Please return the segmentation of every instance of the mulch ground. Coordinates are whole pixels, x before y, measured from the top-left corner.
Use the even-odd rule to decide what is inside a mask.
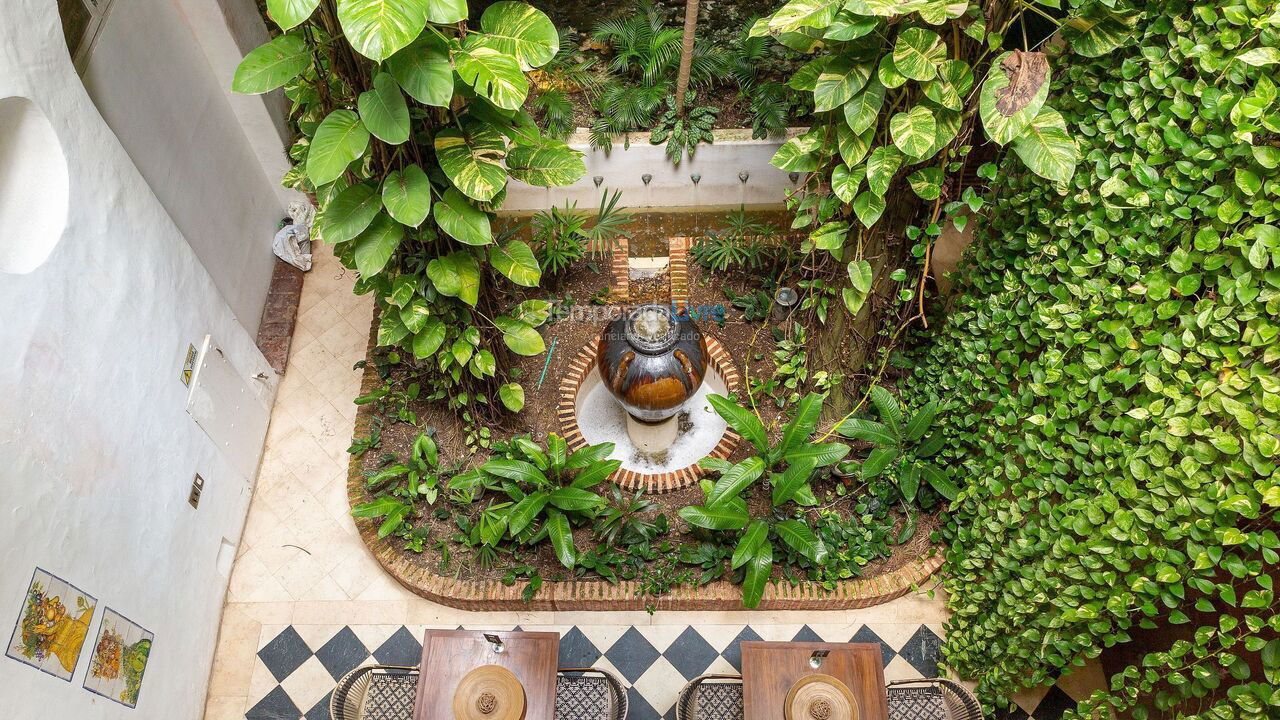
[[[527,392],[524,410],[489,428],[494,440],[528,433],[541,443],[549,432],[560,432],[556,409],[559,398],[559,383],[573,357],[602,330],[607,307],[590,302],[608,287],[607,262],[583,260],[560,277],[544,279],[547,298],[557,302],[560,317],[542,328],[549,353],[533,357],[513,358],[513,371]],[[708,272],[693,262],[690,266],[690,305],[695,308],[726,307],[723,326],[707,317],[699,321],[703,331],[720,339],[745,375],[739,402],[749,402],[747,388],[751,378],[767,378],[773,373],[773,320],[746,322],[729,304],[723,291],[727,288],[739,294],[759,289],[759,279],[733,274]],[[512,566],[527,564],[535,568],[546,579],[560,579],[566,574],[546,542],[516,558],[503,556],[495,567],[482,568],[473,563],[473,551],[455,540],[458,529],[452,512],[459,508],[442,499],[436,503],[437,510],[424,507],[418,525],[430,529],[424,553],[408,555],[437,574],[473,579],[502,578]],[[409,405],[419,421],[416,425],[384,419],[380,447],[365,454],[359,466],[368,475],[393,458],[405,458],[420,430],[433,429],[444,465],[458,468],[475,466],[488,458],[484,451],[469,453],[464,442],[468,427],[457,410],[449,410],[444,402],[415,401]],[[936,518],[921,513],[916,534],[907,544],[896,547],[892,556],[869,564],[862,570],[865,578],[893,570],[926,553]],[[701,489],[693,487],[650,497],[660,505],[649,517],[665,512],[673,530],[667,539],[676,543],[695,542],[675,513],[681,507],[702,502]],[[755,397],[755,407],[775,439],[788,418],[768,397]],[[666,274],[644,281],[633,281],[633,298],[657,299],[666,298]],[[757,492],[748,504],[754,516],[769,516],[772,510],[766,493]],[[580,552],[597,545],[589,527],[575,530],[575,542]],[[813,482],[819,499],[833,491],[838,480],[825,476]],[[829,506],[838,510],[848,507],[857,493],[831,501]],[[737,461],[750,455],[745,442],[730,460]],[[469,508],[473,517],[491,500],[485,499]]]

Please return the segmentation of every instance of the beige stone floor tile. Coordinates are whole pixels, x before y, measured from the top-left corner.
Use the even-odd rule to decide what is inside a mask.
[[[330,516],[343,531],[354,536],[358,532],[350,513],[351,506],[347,493],[347,478],[345,473],[341,473],[329,481],[323,488],[315,493],[315,497]]]
[[[271,533],[280,522],[279,516],[265,502],[251,502],[249,512],[237,551],[237,556],[241,555]]]
[[[358,601],[388,601],[395,600],[407,602],[416,596],[379,567],[372,558],[368,557],[368,562],[373,563],[373,567],[380,571],[371,573],[371,581],[354,599]]]
[[[204,720],[244,720],[245,712],[247,708],[247,696],[234,697],[226,696],[214,696],[210,695],[206,703]]]
[[[300,601],[295,604],[292,621],[295,625],[304,624],[322,624],[331,623],[340,618],[346,625],[361,624],[406,624],[407,605],[406,601]]]
[[[253,657],[258,648],[261,624],[233,605],[225,610],[218,637],[208,691],[210,696],[247,696],[252,670],[252,663],[245,662],[244,658]]]
[[[246,617],[261,624],[271,624],[278,625],[291,623],[294,604],[291,600],[287,602],[228,602],[226,606],[227,610],[235,610],[241,613]]]
[[[293,600],[292,596],[283,588],[270,571],[255,554],[255,550],[251,549],[236,561],[229,584],[228,593],[229,599],[236,602],[272,602]]]
[[[296,600],[312,599],[316,596],[312,592],[320,582],[327,577],[327,572],[316,559],[307,553],[301,553],[273,574],[283,588]]]
[[[555,620],[551,624],[558,624],[571,626],[576,625],[594,624],[599,625],[628,625],[645,626],[654,624],[654,616],[642,611],[563,611],[555,613]]]
[[[354,554],[346,558],[329,573],[329,577],[351,598],[356,598],[372,583],[379,573],[385,574],[381,570],[371,558]]]

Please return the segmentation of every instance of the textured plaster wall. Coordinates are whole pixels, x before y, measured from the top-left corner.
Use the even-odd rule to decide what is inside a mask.
[[[577,133],[568,140],[571,146],[585,153],[586,175],[573,185],[557,188],[534,187],[513,180],[508,185],[503,211],[529,211],[576,202],[579,209],[598,207],[601,192],[604,188],[622,190],[621,205],[631,208],[693,206],[779,205],[784,202],[786,190],[798,187],[785,172],[768,163],[784,139],[752,140],[749,130],[716,130],[713,143],[700,145],[692,159],[685,156],[678,167],[666,160],[664,146],[651,144],[647,133],[633,135],[628,148],[620,141],[615,143],[611,152],[591,148],[585,133]],[[599,190],[595,184],[595,177],[603,178]],[[647,186],[643,180],[645,174],[652,176]],[[694,174],[701,176],[696,184],[691,179]],[[745,183],[738,174],[746,172]],[[790,136],[804,129],[793,129]]]
[[[216,38],[219,25],[225,26],[215,0],[201,0],[198,4],[215,13],[212,17],[192,15],[175,0],[116,0],[94,45],[83,78],[90,97],[160,201],[195,250],[236,315],[251,332],[256,331],[270,281],[273,234],[287,204],[277,192],[279,174],[269,178],[228,97],[229,74],[223,83],[201,44]],[[275,156],[283,159],[283,141],[273,132]],[[245,99],[245,103],[263,103],[262,98]]]
[[[55,131],[68,166],[70,200],[65,231],[44,264],[25,274],[0,273],[0,620],[7,642],[33,567],[38,565],[95,595],[100,603],[71,683],[0,656],[0,705],[6,718],[199,718],[201,713],[227,580],[216,563],[223,538],[239,541],[252,483],[231,469],[217,448],[184,411],[187,392],[179,378],[186,346],[212,333],[233,365],[247,377],[265,371],[268,381],[249,380],[261,402],[270,404],[275,377],[197,256],[89,98],[75,72],[63,42],[55,3],[44,0],[4,0],[0,7],[0,97],[27,96],[39,107]],[[136,711],[82,690],[89,652],[107,605],[156,633]],[[191,476],[199,471],[208,481],[198,511],[186,503]],[[151,64],[162,65],[167,41],[145,42],[141,29],[134,39],[151,53]],[[205,173],[228,184],[227,169],[213,157]],[[172,129],[155,127],[157,151],[174,140]],[[119,10],[157,3],[121,0]],[[149,89],[158,94],[174,90],[167,82]],[[21,242],[1,229],[0,242]],[[244,440],[260,450],[262,437]]]

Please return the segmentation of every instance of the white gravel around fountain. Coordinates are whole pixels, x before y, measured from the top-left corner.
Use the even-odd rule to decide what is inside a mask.
[[[682,429],[663,460],[658,462],[638,451],[630,439],[626,426],[626,413],[609,392],[593,369],[583,384],[578,396],[577,405],[578,423],[584,438],[589,445],[612,441],[616,447],[610,458],[622,460],[622,468],[646,474],[653,474],[678,470],[692,465],[713,452],[727,428],[727,424],[712,408],[706,397],[711,393],[726,394],[724,380],[710,367],[705,380],[698,391],[686,404],[682,412],[687,412],[689,426]]]

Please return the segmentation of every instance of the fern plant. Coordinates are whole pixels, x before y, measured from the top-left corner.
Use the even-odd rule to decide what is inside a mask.
[[[704,141],[709,143],[713,141],[713,128],[720,109],[712,106],[695,106],[696,92],[690,91],[685,94],[685,111],[683,115],[677,113],[674,95],[667,98],[667,111],[659,118],[650,138],[650,142],[656,145],[666,142],[665,155],[674,165],[679,166],[685,153],[690,159],[694,157],[698,144]]]

